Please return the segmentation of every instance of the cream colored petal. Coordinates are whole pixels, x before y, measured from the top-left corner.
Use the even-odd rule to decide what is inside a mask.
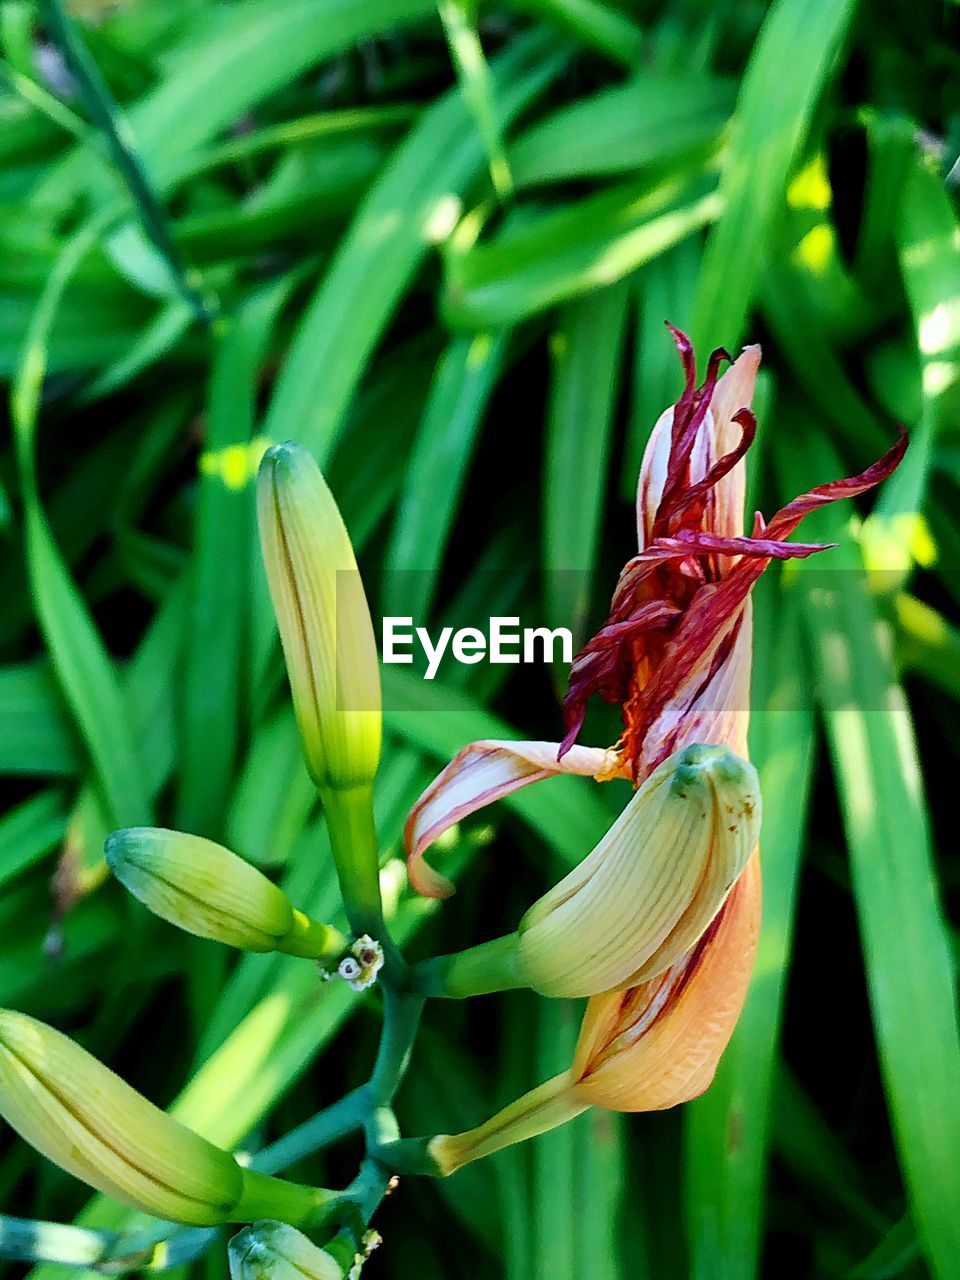
[[[750,688],[752,657],[752,602],[748,599],[743,606],[739,631],[730,651],[707,683],[705,678],[710,671],[719,647],[737,620],[733,617],[718,635],[708,651],[666,705],[645,734],[641,755],[640,777],[665,755],[696,742],[709,742],[727,745],[735,754],[746,757],[750,712]]]
[[[574,1096],[570,1072],[564,1072],[520,1097],[475,1129],[454,1135],[439,1134],[429,1142],[429,1151],[443,1175],[449,1175],[469,1163],[548,1131],[577,1117],[589,1104]]]
[[[530,986],[546,995],[569,998],[599,993],[639,982],[666,969],[684,954],[710,925],[757,843],[760,823],[759,785],[754,768],[724,747],[693,745],[672,756],[648,777],[610,830],[585,860],[531,908],[519,925],[518,969]]]
[[[745,348],[738,358],[719,380],[711,404],[714,432],[712,450],[715,459],[734,450],[741,439],[741,427],[732,418],[742,408],[751,408],[761,356],[760,345],[752,345]],[[723,536],[741,536],[744,531],[744,513],[746,470],[745,459],[741,460],[714,488],[714,506],[711,531]]]
[[[674,405],[661,414],[652,431],[645,450],[638,481],[637,498],[637,523],[638,545],[641,550],[648,545],[652,536],[652,527],[662,496],[667,476],[674,412]],[[713,417],[708,409],[690,455],[691,480],[697,481],[703,478],[715,458],[712,450],[713,430]]]
[[[558,762],[558,743],[482,740],[465,746],[421,795],[410,812],[404,829],[410,882],[417,892],[430,897],[447,897],[455,890],[452,883],[431,868],[423,859],[424,852],[448,829],[467,816],[523,787],[557,774],[603,777],[614,776],[618,767],[617,753],[604,749],[575,746]]]

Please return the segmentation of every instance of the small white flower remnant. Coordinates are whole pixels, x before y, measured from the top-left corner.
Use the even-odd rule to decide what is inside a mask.
[[[358,992],[366,990],[375,982],[384,962],[384,952],[379,942],[364,933],[353,943],[350,953],[342,959],[338,967],[338,974],[353,990]]]
[[[379,1247],[382,1242],[382,1238],[376,1230],[368,1230],[364,1235],[361,1241],[361,1252],[356,1253],[354,1264],[349,1273],[348,1280],[359,1280],[363,1266],[374,1250]]]

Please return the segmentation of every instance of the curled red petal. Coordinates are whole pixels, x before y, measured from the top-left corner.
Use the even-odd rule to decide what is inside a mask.
[[[643,692],[638,726],[635,731],[641,739],[676,696],[731,622],[737,619],[752,588],[773,558],[803,557],[828,548],[824,545],[781,542],[780,537],[796,527],[805,514],[828,503],[869,490],[891,474],[901,460],[907,446],[906,434],[901,429],[899,441],[882,458],[858,475],[823,485],[793,500],[766,525],[759,515],[755,526],[774,538],[718,538],[714,535],[682,530],[675,537],[676,554],[689,554],[689,547],[699,545],[705,549],[741,557],[720,581],[707,584],[697,592],[673,632],[653,679]],[[667,739],[655,758],[644,761],[644,769],[654,768],[673,748]]]
[[[842,498],[856,496],[872,488],[890,476],[902,460],[908,446],[908,437],[904,427],[898,426],[899,439],[882,457],[861,473],[821,485],[797,497],[775,514],[765,529],[767,533],[773,540],[780,540],[793,531],[807,513]]]
[[[663,523],[664,528],[670,520],[689,511],[690,507],[705,497],[737,464],[745,455],[755,439],[757,427],[756,417],[749,409],[743,408],[732,417],[742,428],[741,440],[735,448],[716,461],[701,480],[676,493],[669,499],[662,499],[657,515],[657,523]]]
[[[628,693],[624,678],[633,670],[629,652],[634,642],[644,633],[669,626],[681,614],[679,607],[667,601],[656,599],[638,607],[626,618],[611,618],[576,656],[571,670],[568,689],[563,701],[563,718],[565,733],[558,752],[559,761],[572,749],[582,726],[589,698],[598,691],[609,701],[623,701]]]
[[[817,487],[793,500],[766,524],[760,512],[756,514],[752,536],[727,536],[688,526],[657,536],[627,564],[618,582],[607,623],[575,658],[564,708],[565,735],[560,754],[572,746],[583,722],[589,698],[595,693],[624,707],[624,758],[630,760],[637,782],[674,750],[674,730],[654,734],[649,749],[643,746],[653,726],[678,724],[683,714],[676,701],[681,698],[691,713],[700,699],[707,697],[736,643],[745,605],[754,584],[773,559],[805,558],[836,544],[797,543],[785,540],[809,511],[870,489],[889,476],[901,461],[908,443],[902,428],[897,442],[883,457],[859,474]],[[751,422],[740,418],[745,433],[740,447],[712,466],[703,484],[746,446]],[[722,569],[716,564],[718,555],[730,561]]]
[[[813,554],[836,547],[836,543],[805,543],[782,541],[756,536],[721,536],[695,530],[681,530],[672,538],[661,539],[646,550],[659,552],[663,559],[689,555],[693,552],[783,560],[808,557]]]
[[[668,322],[668,326],[677,345],[685,370],[685,388],[674,408],[667,473],[652,530],[652,537],[668,532],[670,519],[677,507],[690,505],[686,500],[691,491],[689,471],[692,451],[711,402],[722,362],[730,362],[730,355],[721,347],[711,353],[704,382],[700,388],[696,387],[696,369],[692,346],[688,337]]]

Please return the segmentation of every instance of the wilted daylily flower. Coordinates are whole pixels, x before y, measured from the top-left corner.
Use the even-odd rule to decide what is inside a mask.
[[[743,536],[744,457],[756,431],[750,406],[760,359],[759,347],[749,346],[722,377],[717,376],[724,352],[713,353],[704,385],[698,389],[692,348],[684,335],[671,328],[683,362],[686,384],[680,400],[655,423],[643,460],[636,499],[639,550],[621,572],[607,622],[575,658],[564,704],[565,737],[561,743],[484,740],[466,745],[418,799],[407,820],[405,835],[411,884],[425,896],[444,897],[453,886],[424,862],[423,854],[445,830],[468,815],[522,787],[562,772],[605,780],[624,776],[637,784],[674,751],[693,742],[723,743],[746,756],[751,646],[750,590],[772,559],[803,558],[826,547],[784,541],[811,509],[872,489],[896,468],[907,446],[905,437],[862,474],[820,486],[792,501],[767,523],[758,512],[751,536]],[[594,748],[576,744],[589,698],[595,694],[621,706],[625,731],[613,748]]]
[[[347,949],[347,940],[334,927],[318,922],[294,908],[280,888],[242,858],[215,842],[190,834],[158,828],[129,828],[112,833],[105,845],[106,860],[121,883],[153,913],[188,932],[249,951],[262,952],[276,951],[319,960],[339,957]]]
[[[621,572],[607,622],[574,660],[564,711],[565,737],[561,744],[480,742],[466,746],[419,799],[409,818],[406,832],[411,883],[423,893],[442,896],[450,887],[421,861],[424,851],[447,827],[490,802],[534,781],[562,772],[629,778],[638,787],[672,754],[694,742],[722,744],[746,756],[752,632],[750,590],[772,559],[809,556],[825,547],[784,541],[808,511],[875,486],[896,468],[906,448],[905,435],[874,465],[855,477],[825,484],[792,501],[767,522],[757,513],[750,536],[743,535],[744,458],[756,430],[750,407],[760,355],[759,348],[749,346],[721,379],[717,376],[726,352],[712,353],[703,385],[698,388],[692,347],[684,335],[671,328],[683,363],[686,384],[678,402],[658,419],[647,447],[638,485],[637,517],[639,550]],[[590,1104],[625,1110],[660,1108],[687,1100],[707,1088],[745,999],[759,925],[760,881],[758,854],[752,853],[727,899],[719,893],[698,938],[685,938],[686,949],[658,953],[659,965],[636,965],[641,977],[625,989],[595,994],[588,1007],[572,1071],[523,1099],[471,1134],[437,1140],[451,1166],[549,1127]],[[622,707],[623,733],[615,747],[603,750],[576,745],[588,701],[595,694]],[[577,945],[572,920],[566,945]]]
[[[243,1167],[231,1156],[156,1107],[76,1043],[46,1024],[14,1011],[0,1009],[0,1113],[23,1138],[54,1163],[92,1187],[128,1205],[167,1220],[198,1226],[249,1220],[271,1214],[302,1223],[319,1218],[333,1193],[279,1180]]]

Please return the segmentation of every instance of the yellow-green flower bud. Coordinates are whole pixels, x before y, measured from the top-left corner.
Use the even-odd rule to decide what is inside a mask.
[[[546,995],[561,997],[585,996],[635,985],[664,971],[692,947],[714,919],[758,842],[761,810],[759,784],[755,769],[724,746],[693,745],[676,753],[656,769],[633,796],[621,815],[587,858],[528,911],[520,925],[515,963],[523,982]]]
[[[320,1220],[334,1193],[281,1180],[242,1167],[234,1158],[155,1106],[67,1036],[26,1015],[0,1008],[0,1113],[22,1138],[62,1169],[94,1188],[131,1207],[170,1221],[199,1226],[248,1221],[273,1213],[299,1223]]]
[[[235,1159],[160,1110],[71,1040],[42,1023],[14,1011],[0,1010],[0,1113],[25,1140],[66,1171],[125,1204],[169,1220],[196,1225],[211,1225],[225,1221],[243,1193],[243,1173]]]
[[[299,1230],[282,1222],[259,1221],[246,1228],[231,1240],[228,1247],[229,1267],[232,1280],[343,1280],[345,1268],[331,1253],[315,1244]]]
[[[320,787],[346,790],[368,785],[376,773],[381,747],[381,691],[376,643],[369,610],[350,539],[330,490],[312,456],[297,444],[289,443],[269,448],[261,464],[258,482],[258,516],[263,557],[288,669],[293,699],[309,771]]]
[[[325,959],[343,955],[348,942],[335,928],[315,921],[293,907],[283,892],[257,869],[224,847],[201,837],[159,828],[131,828],[114,832],[105,843],[106,858],[114,873],[124,886],[155,914],[190,933],[254,952],[280,951],[310,958]]]

